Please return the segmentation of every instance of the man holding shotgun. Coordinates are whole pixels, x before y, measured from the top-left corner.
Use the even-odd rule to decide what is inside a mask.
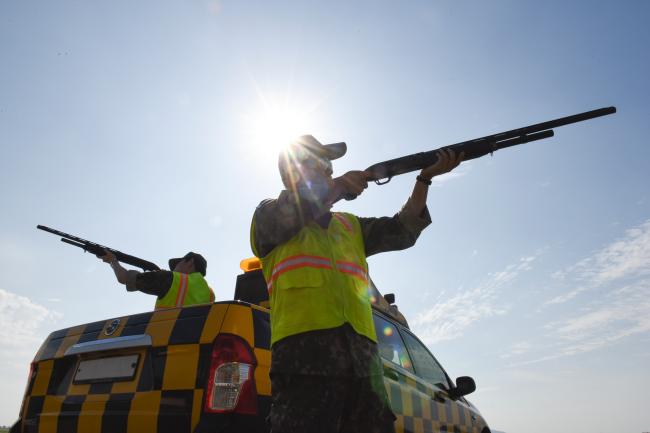
[[[378,355],[369,295],[366,257],[380,252],[405,249],[413,245],[421,232],[431,221],[426,205],[427,191],[433,177],[451,171],[463,160],[478,158],[504,148],[552,137],[554,128],[615,113],[615,106],[598,109],[454,144],[432,151],[414,154],[375,164],[362,171],[352,171],[333,179],[331,161],[345,155],[345,143],[323,145],[310,135],[300,137],[280,154],[279,169],[285,188],[276,199],[262,201],[254,213],[251,230],[251,244],[254,254],[260,258],[269,293],[271,309],[271,361],[272,407],[269,417],[273,433],[311,432],[392,432],[394,416],[390,410],[383,384],[381,360]],[[421,169],[410,197],[400,212],[391,218],[361,218],[347,213],[331,212],[332,205],[341,198],[352,199],[362,193],[370,179],[384,184],[394,176]]]
[[[64,243],[80,248],[84,251],[93,254],[111,266],[118,282],[125,285],[128,291],[140,291],[157,297],[155,309],[173,308],[214,302],[214,294],[205,279],[207,267],[207,262],[202,255],[191,252],[180,258],[173,258],[169,260],[169,271],[162,270],[154,263],[97,243],[42,225],[37,225],[37,229],[59,236]],[[122,266],[120,262],[140,268],[145,272],[128,270]]]
[[[120,264],[115,254],[108,250],[104,250],[104,254],[98,257],[111,266],[118,282],[126,286],[127,291],[137,291],[156,296],[155,310],[173,308],[214,302],[215,295],[205,279],[207,267],[207,262],[201,254],[190,252],[180,258],[173,258],[169,260],[169,270],[159,270],[144,272],[140,272],[133,270],[128,270]]]
[[[306,135],[299,138],[279,155],[279,170],[285,188],[276,199],[262,201],[254,213],[251,230],[251,246],[255,255],[260,257],[270,296],[272,357],[271,373],[272,391],[272,406],[269,418],[273,433],[309,432],[394,432],[394,416],[390,409],[383,383],[383,368],[378,354],[369,292],[366,257],[381,252],[405,249],[414,245],[421,231],[432,222],[426,204],[428,189],[433,177],[453,170],[462,160],[464,154],[456,155],[453,150],[439,151],[437,162],[419,172],[411,195],[401,210],[394,217],[362,218],[351,214],[330,211],[338,199],[358,197],[367,187],[368,172],[352,171],[334,179],[331,161],[345,155],[346,143],[323,145],[312,136]]]

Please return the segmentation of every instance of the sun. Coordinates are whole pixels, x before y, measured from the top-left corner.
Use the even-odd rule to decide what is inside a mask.
[[[301,107],[282,104],[267,103],[262,107],[246,116],[245,117],[245,128],[248,133],[247,140],[254,151],[260,158],[276,157],[279,151],[298,136],[312,133],[315,127],[315,123],[310,110]]]

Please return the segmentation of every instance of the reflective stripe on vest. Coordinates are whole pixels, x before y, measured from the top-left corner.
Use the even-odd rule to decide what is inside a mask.
[[[338,270],[342,272],[350,274],[358,278],[362,281],[367,284],[368,282],[368,277],[366,272],[364,268],[355,263],[341,261],[337,261],[336,265]]]
[[[271,294],[273,282],[281,275],[289,271],[305,267],[318,268],[332,269],[331,261],[327,257],[306,255],[296,255],[287,258],[275,265],[272,271],[271,276],[267,284],[267,289]]]
[[[187,290],[188,280],[188,275],[186,274],[180,274],[180,279],[178,291],[175,302],[175,307],[179,307],[183,305],[184,303]]]
[[[342,214],[338,213],[334,213],[333,216],[339,220],[348,232],[352,233],[353,229],[352,226],[348,220]]]
[[[333,269],[330,259],[325,257],[302,255],[290,257],[277,264],[273,269],[270,281],[266,284],[270,295],[272,291],[273,282],[282,274],[289,271],[305,267]],[[358,278],[364,283],[368,284],[368,277],[365,269],[361,266],[355,263],[344,261],[336,261],[336,268],[338,271],[352,275]]]
[[[214,301],[214,293],[200,273],[196,272],[189,275],[177,272],[173,272],[173,278],[172,283],[168,291],[164,297],[156,300],[155,309],[173,308],[192,305],[211,303]]]
[[[313,330],[334,328],[348,323],[359,333],[376,342],[368,285],[367,265],[365,255],[365,244],[358,219],[354,215],[343,213],[334,213],[326,230],[313,221],[309,223],[288,241],[275,247],[269,254],[261,259],[270,299],[271,313],[271,343],[289,336]]]

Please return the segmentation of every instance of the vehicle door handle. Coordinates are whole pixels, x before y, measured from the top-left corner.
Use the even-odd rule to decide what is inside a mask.
[[[446,402],[446,398],[445,397],[442,393],[438,392],[434,392],[432,399],[436,401],[441,403],[445,403]]]

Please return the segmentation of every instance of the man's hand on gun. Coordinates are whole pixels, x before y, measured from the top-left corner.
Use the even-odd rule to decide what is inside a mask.
[[[334,179],[333,180],[335,187],[335,198],[344,197],[358,197],[368,186],[367,178],[368,172],[355,170],[356,171],[350,171],[339,177]]]
[[[349,200],[356,198],[368,187],[368,181],[371,177],[368,171],[353,170],[355,171],[350,171],[339,177],[333,179],[334,187],[332,193],[332,203],[344,197]],[[457,155],[450,149],[444,149],[437,152],[438,159],[435,163],[421,171],[420,175],[428,180],[434,177],[451,171],[461,163],[464,157],[464,151]]]
[[[99,258],[104,262],[109,264],[113,270],[117,279],[119,283],[123,284],[127,284],[128,273],[129,271],[120,264],[115,255],[115,254],[108,250],[104,250],[104,255],[97,254],[98,259]],[[130,272],[135,272],[134,270]]]
[[[430,166],[425,168],[421,171],[420,176],[430,181],[434,177],[451,171],[459,165],[463,161],[464,155],[464,151],[457,155],[456,156],[454,151],[450,149],[445,149],[437,152],[438,160]]]
[[[105,255],[97,255],[97,257],[101,259],[103,262],[108,263],[112,265],[112,264],[117,262],[117,260],[115,256],[112,252],[104,250]]]

